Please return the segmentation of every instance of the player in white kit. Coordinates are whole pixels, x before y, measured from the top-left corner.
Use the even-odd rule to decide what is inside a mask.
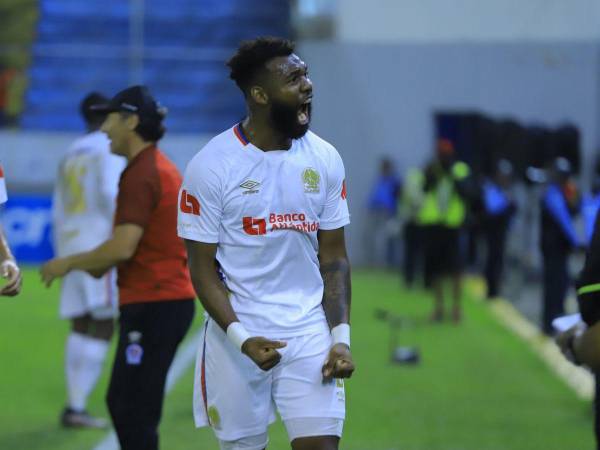
[[[80,108],[89,132],[74,142],[63,157],[60,165],[53,198],[53,224],[56,255],[62,257],[92,249],[111,236],[114,210],[119,178],[125,164],[123,159],[110,153],[108,137],[99,130],[105,116],[92,110],[93,105],[106,102],[106,98],[94,92],[84,97]],[[107,425],[107,421],[90,416],[86,411],[87,400],[100,376],[113,331],[116,308],[116,287],[114,270],[97,279],[82,271],[73,271],[64,277],[61,288],[60,316],[72,322],[71,332],[67,339],[65,353],[65,366],[68,403],[61,415],[62,426],[99,428]]]
[[[16,296],[20,291],[22,283],[22,279],[21,272],[11,251],[2,228],[0,228],[0,277],[1,277],[7,280],[5,285],[0,288],[0,295],[5,296]],[[4,171],[2,166],[0,166],[0,204],[6,203],[8,199]]]
[[[262,450],[268,445],[267,429],[278,411],[285,424],[293,450],[333,450],[338,448],[345,416],[344,378],[350,377],[354,369],[350,348],[350,268],[345,248],[344,228],[349,222],[343,163],[335,148],[308,130],[311,111],[312,89],[305,63],[293,53],[293,43],[279,38],[260,38],[243,44],[229,62],[232,76],[245,95],[248,111],[246,119],[211,140],[188,164],[180,194],[178,233],[186,242],[192,279],[196,290],[208,314],[196,367],[194,410],[196,426],[212,426],[222,450]]]

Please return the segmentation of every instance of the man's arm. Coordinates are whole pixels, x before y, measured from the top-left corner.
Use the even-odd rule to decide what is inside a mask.
[[[2,229],[0,227],[0,276],[7,279],[7,283],[0,291],[0,295],[7,296],[16,296],[20,291],[22,283],[22,278],[20,270],[11,251]]]
[[[210,316],[227,334],[230,340],[244,353],[248,356],[263,370],[268,370],[275,366],[281,359],[281,354],[275,349],[285,347],[285,342],[272,341],[262,337],[250,337],[241,324],[231,305],[226,287],[219,277],[217,270],[216,261],[217,244],[205,243],[185,239],[188,256],[188,264],[193,285],[196,292],[203,306]]]
[[[324,290],[322,303],[330,329],[340,324],[349,324],[350,320],[351,291],[350,268],[345,246],[344,229],[340,228],[335,230],[320,230],[318,233],[320,270],[324,284]]]
[[[600,251],[600,214],[596,219],[591,242],[587,252],[584,267],[576,284],[577,290],[577,297],[580,313],[587,327],[584,331],[577,325],[557,336],[556,340],[563,353],[573,362],[587,366],[595,373],[600,374]]]
[[[97,277],[101,276],[112,267],[133,257],[144,231],[141,226],[127,223],[127,224],[116,225],[112,237],[91,251],[79,253],[62,258],[56,258],[51,260],[44,264],[40,270],[43,281],[48,288],[55,278],[62,277],[73,270],[80,270],[85,271]]]
[[[596,374],[600,374],[600,321],[586,329],[582,329],[579,323],[568,330],[557,335],[556,342],[567,359],[575,364],[586,366]]]
[[[351,296],[350,266],[345,247],[344,228],[330,230],[322,230],[318,231],[320,270],[324,285],[322,304],[334,341],[327,360],[324,365],[322,371],[325,378],[346,378],[351,376],[354,368],[349,345],[349,331]]]
[[[185,244],[187,249],[189,270],[195,291],[203,306],[213,320],[225,331],[234,322],[239,322],[229,300],[228,293],[224,284],[219,278],[215,260],[217,248],[217,244],[204,243],[186,239]]]

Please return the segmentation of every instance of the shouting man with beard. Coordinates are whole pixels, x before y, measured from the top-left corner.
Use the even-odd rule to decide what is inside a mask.
[[[344,228],[349,223],[344,166],[336,148],[308,130],[311,116],[312,85],[304,62],[295,54],[292,42],[277,38],[259,38],[242,44],[228,63],[230,75],[244,94],[249,115],[241,122],[211,140],[188,164],[180,194],[178,232],[186,242],[193,285],[207,312],[203,341],[199,352],[195,382],[194,413],[197,427],[211,425],[223,450],[264,450],[268,441],[267,429],[278,411],[285,424],[293,450],[337,450],[346,410],[343,379],[351,376],[355,368],[350,351],[350,267],[345,247]]]

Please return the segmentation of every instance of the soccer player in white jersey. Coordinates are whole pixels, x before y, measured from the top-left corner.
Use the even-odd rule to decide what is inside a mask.
[[[304,62],[295,54],[292,42],[277,38],[260,38],[243,43],[228,63],[230,75],[245,95],[248,117],[212,140],[189,162],[181,189],[178,232],[187,245],[191,276],[198,295],[208,313],[203,341],[199,350],[195,384],[194,407],[196,426],[211,425],[223,450],[262,450],[268,445],[267,429],[278,411],[286,427],[293,450],[337,450],[345,415],[344,378],[350,377],[355,367],[350,352],[350,268],[345,247],[344,228],[349,222],[343,162],[334,147],[308,130],[311,114],[312,85]]]
[[[0,290],[0,295],[5,296],[16,296],[20,291],[22,283],[22,279],[21,272],[12,253],[5,236],[4,231],[0,227],[0,277],[1,277],[7,280],[5,285]],[[8,199],[5,179],[3,167],[0,165],[0,204],[4,204]]]
[[[62,257],[92,249],[111,236],[113,217],[119,177],[125,165],[124,159],[111,154],[107,136],[99,130],[105,116],[92,110],[93,105],[104,103],[108,100],[98,93],[90,93],[81,101],[80,110],[88,129],[87,134],[73,142],[61,161],[53,198],[53,223],[55,247],[58,256]],[[100,377],[113,332],[116,307],[116,288],[114,271],[109,272],[101,278],[97,279],[82,271],[73,271],[64,277],[61,288],[60,317],[71,320],[71,331],[67,339],[65,353],[65,367],[68,402],[61,415],[61,424],[66,427],[78,427],[100,428],[107,426],[107,420],[90,416],[86,410],[87,399]]]

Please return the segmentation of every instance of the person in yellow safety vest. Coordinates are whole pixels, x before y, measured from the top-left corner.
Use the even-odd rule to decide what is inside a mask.
[[[458,323],[461,319],[461,280],[463,261],[461,245],[461,230],[467,214],[467,188],[466,183],[470,174],[470,168],[466,163],[456,160],[454,146],[450,140],[439,139],[436,148],[436,158],[424,169],[424,191],[422,205],[418,217],[419,224],[423,227],[425,240],[425,267],[426,277],[431,283],[434,293],[434,307],[431,318],[434,321],[442,321],[444,317],[444,281],[449,277],[452,281],[453,304],[452,309],[452,320]]]

